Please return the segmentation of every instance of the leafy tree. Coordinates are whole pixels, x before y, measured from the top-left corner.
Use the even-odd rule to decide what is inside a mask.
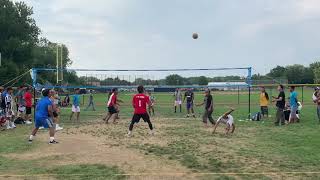
[[[32,18],[33,12],[32,8],[27,6],[24,2],[18,2],[14,3],[8,0],[0,0],[0,33],[1,31],[0,40],[0,50],[2,54],[4,61],[9,60],[17,64],[19,68],[24,68],[30,64],[32,53],[31,53],[34,46],[38,40],[38,35],[40,34],[40,30],[37,26],[34,19]]]
[[[320,67],[318,67],[313,70],[314,72],[314,83],[315,83],[319,84],[320,82]]]
[[[166,80],[166,85],[184,85],[185,80],[184,79],[182,76],[175,74],[171,75],[170,75],[165,78],[166,79],[165,82]]]
[[[290,65],[286,67],[286,72],[287,78],[289,83],[293,84],[304,83],[303,81],[306,81],[304,75],[305,77],[306,72],[306,68],[302,65],[294,64],[296,65]]]
[[[270,70],[270,71],[267,75],[268,77],[275,78],[281,78],[286,77],[287,69],[287,68],[280,66],[278,66],[274,68]]]
[[[208,79],[204,76],[200,76],[198,80],[198,84],[201,85],[208,85]]]

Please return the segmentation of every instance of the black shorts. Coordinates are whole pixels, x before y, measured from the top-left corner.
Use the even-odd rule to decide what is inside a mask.
[[[114,114],[118,113],[115,107],[114,106],[110,106],[109,108],[108,106],[108,111],[110,114]]]
[[[59,116],[57,112],[55,110],[53,113],[53,117],[55,118]]]
[[[26,107],[26,114],[29,115],[32,113],[32,107]]]
[[[261,106],[261,111],[262,115],[268,115],[269,114],[268,107],[269,106]]]
[[[139,123],[141,118],[145,121],[143,122],[150,122],[150,118],[148,113],[144,113],[146,114],[134,114],[132,120],[132,122],[137,123]]]

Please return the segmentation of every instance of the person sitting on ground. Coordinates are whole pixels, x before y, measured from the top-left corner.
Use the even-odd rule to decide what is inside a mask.
[[[225,124],[226,124],[225,134],[228,135],[231,129],[231,133],[234,133],[235,129],[235,126],[233,116],[230,114],[235,110],[233,109],[230,110],[223,115],[219,117],[215,125],[213,130],[213,134],[215,133],[216,129],[220,123]]]

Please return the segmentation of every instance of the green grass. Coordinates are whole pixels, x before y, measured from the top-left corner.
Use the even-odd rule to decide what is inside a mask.
[[[104,165],[94,164],[90,165],[85,164],[81,165],[67,165],[51,168],[43,169],[39,171],[40,170],[36,170],[32,173],[36,175],[39,174],[53,174],[55,178],[63,180],[64,179],[78,180],[95,179],[105,179],[120,180],[125,178],[126,177],[120,174],[124,174],[118,169],[118,167],[108,167]]]
[[[198,173],[220,173],[269,172],[320,172],[320,132],[320,126],[316,119],[315,107],[311,102],[312,90],[305,90],[304,98],[305,104],[301,116],[301,123],[278,127],[273,126],[273,118],[275,114],[274,106],[270,105],[270,113],[272,117],[260,122],[237,121],[246,119],[248,115],[247,94],[240,94],[240,104],[237,103],[237,96],[213,92],[214,100],[216,104],[214,114],[215,118],[227,110],[230,104],[237,109],[233,114],[236,120],[237,129],[233,136],[223,136],[223,128],[219,128],[217,134],[212,135],[209,130],[203,128],[200,118],[202,107],[195,108],[198,119],[184,119],[185,109],[183,114],[173,112],[173,99],[170,93],[154,93],[157,99],[156,108],[156,122],[153,118],[157,134],[155,138],[162,143],[148,142],[144,137],[147,129],[141,128],[135,129],[133,141],[125,141],[124,137],[118,134],[124,134],[132,114],[132,108],[130,104],[132,94],[120,93],[120,99],[126,102],[121,106],[121,116],[124,120],[117,126],[112,127],[107,130],[101,127],[95,130],[80,130],[81,133],[114,140],[114,146],[138,150],[146,156],[162,158],[174,161],[193,172]],[[0,174],[14,174],[18,168],[20,174],[28,173],[32,175],[54,173],[60,176],[53,176],[58,179],[89,179],[91,174],[95,174],[97,179],[107,176],[113,179],[123,179],[123,176],[114,176],[126,172],[120,167],[108,166],[96,164],[89,164],[54,166],[50,169],[41,166],[42,160],[30,161],[18,160],[0,156]],[[38,142],[30,145],[25,142],[32,127],[20,126],[15,130],[0,132],[0,154],[28,152],[43,145]],[[199,175],[197,179],[272,179],[276,178],[307,179],[318,179],[320,174],[299,174],[258,174],[230,175],[226,174],[210,175]],[[106,94],[95,94],[95,100],[97,107],[97,111],[83,111],[83,106],[81,113],[81,122],[91,123],[99,121],[105,112]],[[64,108],[62,112],[62,123],[67,127],[72,127],[69,121],[70,108]],[[252,100],[252,112],[258,111],[258,93],[253,91]],[[196,92],[196,103],[202,102],[203,95]],[[68,174],[78,174],[78,176],[68,176]],[[277,94],[274,89],[272,95]],[[85,96],[85,105],[88,98]]]

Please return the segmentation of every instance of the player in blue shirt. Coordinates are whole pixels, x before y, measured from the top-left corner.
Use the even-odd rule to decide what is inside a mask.
[[[290,89],[290,96],[289,100],[290,104],[290,114],[289,123],[294,123],[298,121],[298,118],[296,112],[297,114],[298,106],[298,101],[297,96],[298,96],[294,86],[291,86]]]
[[[51,96],[51,91],[48,89],[46,89],[42,91],[42,93],[43,97],[39,100],[36,106],[35,123],[35,128],[33,129],[31,134],[29,138],[29,143],[32,143],[33,139],[40,127],[48,128],[49,130],[50,139],[49,144],[57,144],[58,142],[54,140],[55,131],[55,127],[52,119],[53,117],[53,109],[52,102],[49,97]]]
[[[80,122],[79,115],[80,117],[80,97],[79,92],[80,94],[80,89],[78,88],[76,89],[75,90],[75,94],[71,97],[73,97],[72,106],[72,112],[70,116],[70,121],[74,122],[73,121],[73,116],[75,112],[76,114],[76,121],[78,125]]]

